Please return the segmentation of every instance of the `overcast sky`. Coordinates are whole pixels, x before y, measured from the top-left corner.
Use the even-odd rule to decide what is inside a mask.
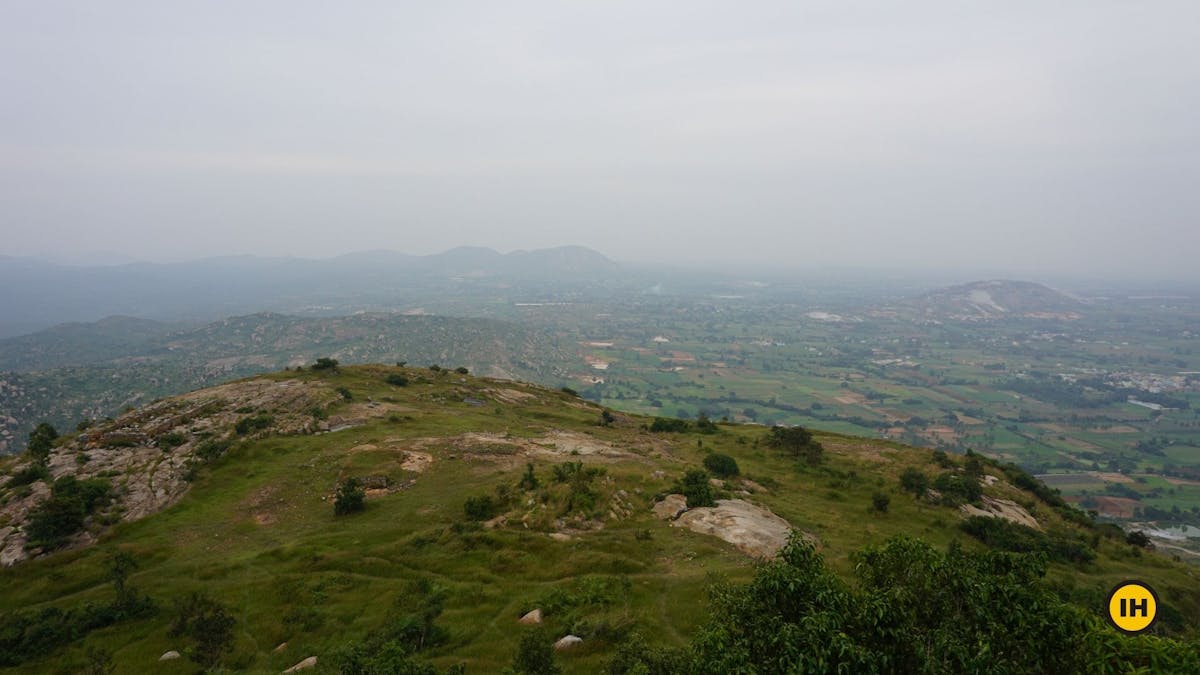
[[[1200,278],[1200,2],[1184,1],[807,2],[353,2],[5,1],[0,6],[0,253],[69,259],[104,251],[153,261],[236,253],[317,257],[379,247],[425,254],[468,243],[506,250],[582,243],[621,260],[729,261],[903,267],[955,266],[1038,274],[1128,275],[1142,267],[1158,278]]]

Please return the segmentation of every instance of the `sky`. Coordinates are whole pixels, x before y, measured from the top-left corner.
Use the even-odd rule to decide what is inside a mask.
[[[8,0],[0,12],[0,253],[72,261],[129,259],[167,261],[230,254],[319,257],[376,248],[428,254],[461,245],[490,246],[502,251],[579,244],[627,261],[926,269],[990,269],[1019,274],[1200,279],[1200,39],[1200,3],[1185,1],[956,1],[605,2],[213,2]]]

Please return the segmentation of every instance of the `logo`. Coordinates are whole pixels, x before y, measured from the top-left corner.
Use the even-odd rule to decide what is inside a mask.
[[[1107,603],[1107,616],[1110,622],[1117,630],[1130,635],[1140,633],[1149,629],[1157,618],[1159,601],[1156,592],[1143,582],[1128,580],[1119,584],[1109,593]]]

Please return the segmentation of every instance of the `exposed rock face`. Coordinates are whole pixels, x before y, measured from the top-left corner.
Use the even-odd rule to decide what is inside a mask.
[[[656,517],[668,520],[673,520],[687,510],[686,496],[679,494],[670,494],[653,506],[652,510]]]
[[[1037,520],[1022,507],[1013,501],[985,496],[982,497],[983,509],[966,503],[959,508],[967,516],[999,517],[1038,530],[1042,529]]]
[[[114,501],[107,511],[120,514],[121,521],[133,521],[154,514],[179,501],[187,493],[189,465],[201,459],[197,452],[207,441],[233,440],[236,436],[235,427],[239,421],[256,415],[269,416],[269,432],[289,434],[316,432],[316,422],[309,411],[337,398],[337,394],[321,382],[260,378],[230,383],[153,403],[91,428],[60,447],[54,448],[47,464],[51,480],[34,482],[25,497],[11,497],[0,509],[0,521],[8,524],[0,530],[0,565],[9,566],[28,558],[24,528],[31,511],[50,496],[49,482],[71,474],[80,479],[107,478],[114,486]],[[75,538],[73,545],[84,545],[95,540],[95,533],[84,532]],[[248,435],[266,432],[253,428]]]
[[[792,531],[790,524],[767,509],[742,500],[718,500],[716,507],[699,507],[686,510],[673,522],[673,526],[686,527],[694,531],[715,536],[734,545],[748,555],[757,558],[773,558],[786,543]]]
[[[533,625],[542,623],[543,617],[542,609],[538,608],[525,614],[519,619],[519,623],[527,625]]]
[[[310,656],[301,661],[289,668],[283,671],[285,673],[290,673],[313,668],[317,665],[317,656]]]

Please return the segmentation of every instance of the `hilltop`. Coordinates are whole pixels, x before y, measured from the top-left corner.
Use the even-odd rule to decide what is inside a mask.
[[[1197,570],[1129,544],[1120,529],[1096,524],[1018,468],[975,456],[950,456],[895,443],[823,433],[791,436],[760,426],[647,418],[608,411],[567,392],[442,369],[362,366],[275,372],[155,402],[56,440],[41,473],[28,455],[0,463],[0,548],[9,567],[0,573],[0,609],[7,664],[28,672],[83,669],[90,660],[110,658],[120,672],[189,672],[187,659],[158,662],[166,651],[188,651],[189,641],[170,630],[188,594],[201,592],[237,625],[220,663],[235,669],[275,673],[312,655],[326,668],[367,637],[408,625],[396,617],[426,616],[420,639],[398,637],[421,661],[443,669],[462,663],[469,672],[497,672],[511,661],[525,632],[518,619],[535,610],[548,640],[573,634],[583,640],[556,657],[567,672],[596,672],[639,633],[654,647],[679,648],[711,624],[705,590],[718,580],[744,584],[784,545],[790,530],[815,547],[832,574],[849,581],[861,567],[860,551],[908,535],[942,549],[954,541],[968,555],[989,549],[1043,552],[1049,572],[1036,586],[1094,619],[1109,587],[1128,576],[1154,583],[1167,610],[1160,634],[1193,635],[1200,622]],[[335,514],[357,483],[365,508],[360,513]],[[122,553],[138,567],[106,573]],[[34,637],[34,627],[53,624],[58,638]],[[688,505],[698,495],[716,498],[715,506]],[[49,516],[87,513],[78,521]]]
[[[988,280],[968,283],[934,290],[919,297],[899,304],[899,308],[920,318],[933,318],[972,321],[979,321],[1012,318],[1056,319],[1065,320],[1078,319],[1084,306],[1082,301],[1064,293],[1034,282],[1006,280]]]

